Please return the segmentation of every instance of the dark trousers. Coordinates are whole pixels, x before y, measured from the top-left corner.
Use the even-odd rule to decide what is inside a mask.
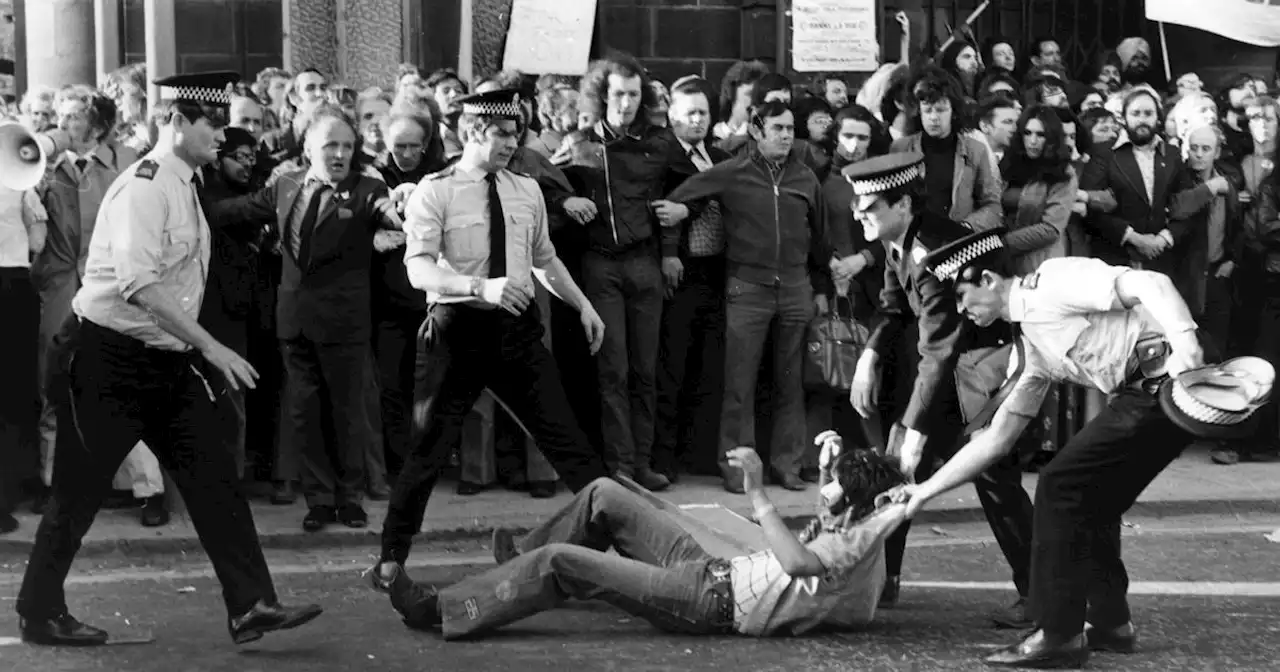
[[[1226,356],[1235,356],[1232,348],[1231,335],[1232,318],[1235,295],[1233,283],[1230,278],[1219,278],[1209,274],[1205,279],[1205,293],[1203,311],[1195,318],[1201,330],[1208,335],[1220,353]]]
[[[41,407],[38,380],[38,362],[40,318],[39,299],[27,268],[0,268],[0,312],[6,323],[0,334],[0,371],[4,371],[4,381],[0,388],[0,515],[11,513],[18,503],[21,483],[24,478],[37,473],[38,454],[36,429]]]
[[[1280,368],[1280,274],[1270,274],[1262,284],[1254,290],[1261,294],[1260,309],[1257,315],[1257,326],[1256,337],[1251,354],[1266,359],[1275,367]],[[1259,417],[1256,445],[1260,448],[1275,447],[1280,441],[1280,402],[1273,400],[1257,412]]]
[[[419,312],[388,312],[379,316],[376,322],[374,348],[377,364],[384,449],[388,472],[393,475],[399,472],[408,453],[412,424],[411,412],[413,396],[414,364],[418,331],[426,317],[426,310]]]
[[[1140,494],[1192,441],[1192,437],[1172,423],[1161,410],[1156,397],[1137,389],[1124,388],[1110,399],[1107,407],[1059,450],[1040,473],[1036,495],[1030,602],[1035,620],[1048,634],[1066,637],[1079,635],[1086,620],[1102,630],[1123,625],[1131,620],[1127,600],[1128,577],[1120,555],[1121,516],[1132,506]]]
[[[961,446],[966,419],[977,415],[1004,378],[1008,362],[1009,347],[1000,348],[981,348],[960,354],[955,373],[956,385],[947,385],[934,401],[939,404],[936,426],[929,431],[922,459],[915,473],[916,482],[923,482],[933,474],[936,462],[950,459]],[[1014,583],[1020,596],[1027,596],[1030,589],[1030,570],[1033,534],[1033,513],[1031,500],[1022,485],[1022,472],[1016,453],[1012,453],[979,476],[974,482],[979,501],[996,540],[1012,570]],[[886,539],[886,563],[888,576],[900,576],[911,521],[906,521]]]
[[[771,398],[772,437],[769,453],[770,466],[779,474],[797,474],[806,446],[806,416],[802,378],[803,352],[808,325],[814,314],[813,291],[808,281],[796,285],[773,287],[729,277],[726,287],[726,331],[723,363],[725,379],[720,425],[720,443],[717,458],[723,471],[729,472],[727,452],[739,446],[758,446],[755,408],[757,375],[771,331],[773,335]]]
[[[381,446],[369,413],[375,408],[368,396],[375,387],[371,348],[368,343],[319,343],[302,337],[281,341],[286,372],[285,411],[282,419],[281,456],[289,455],[301,460],[301,482],[309,506],[332,506],[361,503],[367,482],[366,453]]]
[[[552,336],[552,352],[561,381],[572,410],[590,445],[599,451],[603,445],[601,422],[601,405],[599,401],[599,386],[596,368],[596,359],[591,352],[581,321],[580,313],[573,307],[559,300],[552,300],[550,320]]]
[[[226,610],[233,616],[245,612],[259,600],[274,602],[276,597],[248,503],[238,490],[232,457],[221,447],[213,396],[221,394],[223,383],[216,373],[204,373],[203,360],[196,354],[155,350],[132,338],[73,317],[56,344],[52,366],[58,379],[50,387],[60,426],[52,499],[39,526],[17,605],[18,614],[29,619],[50,618],[66,611],[63,582],[119,466],[138,441],[143,440],[172,477],[186,505],[189,517],[222,585]]]
[[[611,470],[631,474],[637,469],[650,468],[656,408],[656,374],[662,315],[664,283],[656,250],[643,246],[614,257],[588,251],[583,258],[584,291],[605,324],[604,341],[597,355],[598,388],[605,460]]]
[[[569,488],[575,492],[606,473],[604,465],[576,423],[551,356],[542,341],[543,330],[536,304],[517,317],[504,311],[445,304],[432,305],[419,334],[416,365],[411,448],[392,493],[382,533],[382,560],[404,563],[414,536],[420,530],[430,495],[455,446],[459,445],[464,420],[485,387],[502,400],[529,432]]]
[[[708,473],[715,473],[724,384],[724,305],[725,265],[723,256],[685,259],[683,282],[666,302],[663,317],[660,354],[657,373],[658,390],[654,448],[652,457],[653,467],[661,471],[675,471],[678,461]]]

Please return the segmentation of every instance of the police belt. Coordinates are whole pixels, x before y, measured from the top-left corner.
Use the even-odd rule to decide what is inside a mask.
[[[1171,349],[1167,340],[1163,335],[1151,335],[1138,340],[1134,347],[1132,358],[1136,360],[1137,365],[1123,383],[1121,387],[1135,387],[1154,395],[1167,376],[1165,371],[1168,358]],[[1003,402],[1012,391],[1025,368],[1026,354],[1019,326],[1014,324],[1014,346],[1017,357],[1016,369],[971,422],[966,425],[965,436],[970,435],[988,425]]]
[[[720,558],[713,558],[707,562],[706,570],[708,582],[710,589],[715,595],[715,609],[713,615],[713,627],[727,634],[735,631],[735,613],[736,605],[731,577],[731,563],[727,560]]]

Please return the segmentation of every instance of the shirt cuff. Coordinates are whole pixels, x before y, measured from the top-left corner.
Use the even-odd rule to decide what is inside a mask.
[[[1168,245],[1173,246],[1175,243],[1172,233],[1168,229],[1164,229],[1157,235],[1161,238],[1166,241]]]

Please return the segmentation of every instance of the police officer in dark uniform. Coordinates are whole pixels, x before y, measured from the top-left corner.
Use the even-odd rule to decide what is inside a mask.
[[[372,577],[386,576],[407,558],[413,536],[420,530],[428,500],[452,447],[459,443],[464,417],[487,387],[530,432],[557,472],[574,492],[607,473],[603,461],[576,422],[551,355],[542,342],[543,330],[534,296],[534,269],[545,272],[546,284],[562,300],[577,308],[593,353],[601,346],[605,325],[558,258],[550,240],[546,205],[537,181],[505,169],[522,136],[522,112],[517,91],[497,90],[464,98],[458,127],[465,149],[456,165],[422,180],[405,205],[406,267],[411,284],[428,293],[429,315],[420,333],[410,451],[393,491],[383,529],[381,562]]]
[[[221,72],[178,76],[160,80],[159,139],[150,154],[121,173],[104,196],[90,245],[83,284],[73,301],[73,311],[53,351],[51,391],[60,427],[52,500],[41,521],[17,603],[22,639],[44,645],[93,645],[107,643],[108,634],[69,615],[62,584],[119,466],[137,442],[143,439],[174,480],[222,587],[230,634],[237,645],[259,639],[269,631],[297,627],[322,613],[318,605],[287,609],[279,604],[247,501],[239,492],[233,456],[221,446],[222,432],[212,431],[220,419],[216,406],[225,389],[252,388],[258,375],[247,362],[197,323],[205,293],[212,244],[209,226],[200,205],[201,167],[216,160],[236,73]]]
[[[954,298],[921,262],[930,250],[972,233],[966,226],[925,211],[923,156],[917,153],[896,153],[846,166],[841,172],[854,188],[855,198],[852,207],[868,239],[885,242],[888,254],[877,325],[857,366],[850,403],[866,419],[877,413],[878,362],[909,329],[912,316],[917,321],[919,361],[910,398],[889,437],[889,450],[899,455],[905,474],[927,479],[936,460],[952,454],[968,423],[974,422],[1006,377],[1012,333],[1005,323],[979,330],[957,314]],[[1012,459],[991,467],[974,485],[994,534],[1012,569],[1020,598],[1012,608],[992,616],[999,626],[1016,628],[1029,625],[1025,612],[1031,548],[1032,504],[1021,484],[1021,471]],[[882,603],[885,607],[896,602],[903,554],[909,525],[903,524],[886,543],[888,581]]]

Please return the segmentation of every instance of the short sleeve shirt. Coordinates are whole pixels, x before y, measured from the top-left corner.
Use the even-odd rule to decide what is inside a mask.
[[[884,540],[905,518],[905,506],[889,504],[842,532],[823,532],[806,545],[817,556],[826,570],[822,576],[792,577],[785,572],[771,549],[731,559],[731,578],[735,603],[735,627],[739,633],[752,636],[800,635],[820,625],[847,628],[863,627],[872,620],[885,581]]]
[[[410,197],[405,211],[406,261],[423,255],[459,274],[487,278],[490,258],[488,186],[485,171],[459,165],[423,179]],[[546,206],[540,187],[534,179],[504,169],[497,174],[497,186],[505,222],[507,269],[508,280],[532,293],[534,289],[533,268],[546,268],[555,258],[556,252],[550,238]],[[444,296],[429,292],[428,301],[434,303],[474,301],[470,297]]]
[[[87,258],[82,286],[73,301],[73,309],[80,317],[139,340],[154,348],[182,351],[192,347],[160,327],[155,316],[130,301],[137,292],[151,285],[160,285],[192,319],[198,319],[205,289],[210,253],[210,230],[196,193],[194,169],[171,152],[153,152],[123,171],[108,188],[97,216]]]
[[[1115,286],[1118,278],[1131,269],[1088,258],[1064,257],[1045,260],[1035,273],[1016,280],[1009,297],[1009,318],[1020,326],[1027,361],[1022,373],[1002,407],[1019,416],[1037,417],[1050,385],[1055,382],[1071,382],[1110,393],[1121,387],[1136,365],[1133,355],[1135,346],[1142,338],[1164,332],[1141,306],[1128,310],[1122,305]]]

